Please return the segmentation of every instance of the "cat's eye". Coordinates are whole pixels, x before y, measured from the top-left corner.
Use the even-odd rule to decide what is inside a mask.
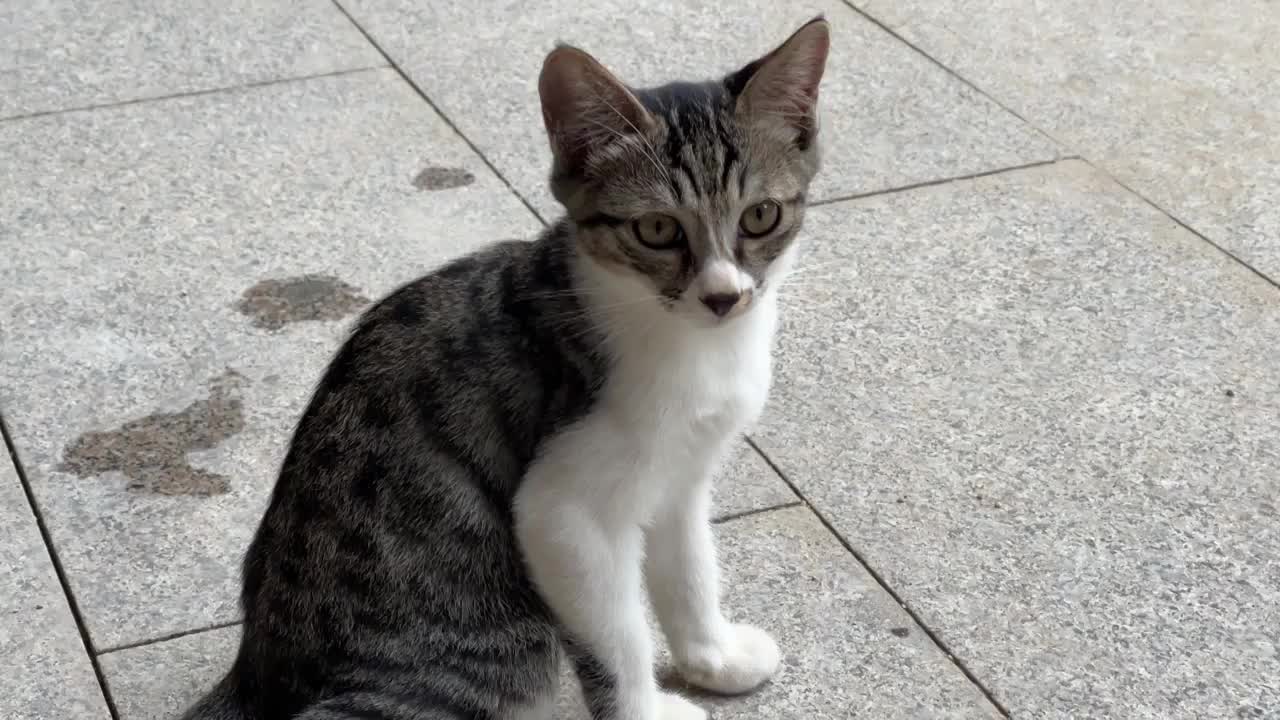
[[[669,215],[658,213],[650,213],[633,221],[633,231],[640,243],[650,248],[659,250],[676,248],[682,246],[684,242],[684,234],[679,222]]]
[[[749,237],[760,237],[771,232],[778,226],[782,215],[781,206],[773,200],[767,200],[749,207],[741,216],[739,226],[743,234]]]

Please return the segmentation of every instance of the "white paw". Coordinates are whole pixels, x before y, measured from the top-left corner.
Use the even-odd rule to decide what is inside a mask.
[[[659,693],[657,720],[707,720],[708,714],[693,703],[678,695],[669,693]]]
[[[765,631],[752,625],[729,625],[717,645],[700,645],[687,649],[685,656],[678,663],[682,677],[689,683],[709,691],[729,695],[741,694],[757,688],[777,672],[781,659],[778,645]]]

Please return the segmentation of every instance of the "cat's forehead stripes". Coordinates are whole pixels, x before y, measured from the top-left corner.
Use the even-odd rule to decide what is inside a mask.
[[[695,204],[697,199],[737,191],[741,196],[745,179],[741,132],[733,121],[732,100],[721,83],[673,83],[668,85],[638,92],[641,102],[665,124],[666,133],[662,154],[671,171],[667,178],[672,195],[681,203]]]

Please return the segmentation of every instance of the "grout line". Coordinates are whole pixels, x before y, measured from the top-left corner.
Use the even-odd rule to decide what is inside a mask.
[[[842,0],[852,10],[950,75],[1005,111],[1012,115],[1059,147],[1066,149],[1067,145],[959,73],[935,58],[919,46],[909,40],[877,18],[853,4],[853,0]],[[1190,225],[1116,176],[1112,172],[1083,156],[1073,155],[1062,159],[1080,159],[1157,211],[1163,214],[1179,226],[1241,265],[1271,285],[1280,288],[1280,278],[1273,278],[1267,275]]]
[[[842,2],[857,14],[903,44],[948,74],[1004,111],[1016,118],[1059,148],[1067,147],[1049,133],[1028,120],[1025,116],[1002,102],[979,86],[931,55],[922,48],[905,37],[884,22],[854,4],[854,0],[842,0]]]
[[[99,662],[94,653],[92,641],[82,613],[70,586],[68,577],[56,551],[50,533],[41,513],[28,477],[18,455],[15,443],[2,416],[0,416],[0,432],[6,449],[20,482],[61,588],[70,611],[78,630],[85,651],[93,670],[109,713],[113,720],[119,720],[120,716]]]
[[[1095,164],[1087,158],[1080,158],[1088,165],[1155,210],[1167,217],[1180,227],[1185,230],[1253,273],[1267,283],[1280,289],[1280,277],[1274,279],[1252,265],[1244,259],[1216,242],[1146,196],[1105,169]]]
[[[375,70],[386,69],[388,65],[374,65],[315,74],[253,82],[237,85],[182,92],[88,105],[70,108],[40,111],[4,117],[0,117],[0,122],[23,120],[73,113],[124,107],[145,103],[194,97],[274,86],[284,84],[356,74]]]
[[[101,650],[97,653],[99,657],[112,653],[128,650],[177,639],[197,634],[241,625],[243,620],[238,619],[233,621],[228,621],[186,630],[179,631],[144,640],[126,643]]]
[[[1078,155],[1066,155],[1054,159],[1037,161],[1022,164],[950,177],[913,183],[906,185],[828,198],[808,203],[808,208],[878,196],[900,193],[918,189],[977,179],[1008,173],[1048,166],[1067,161],[1082,160]]]
[[[936,632],[926,625],[923,620],[868,562],[834,526],[830,520],[810,501],[799,488],[750,436],[747,441],[775,471],[826,528],[872,577],[881,588],[889,594],[914,622],[946,656],[1004,717],[1011,718],[1008,710],[949,647]]]
[[[545,226],[549,226],[548,222],[537,210],[498,169],[471,139],[465,135],[452,119],[442,110],[408,74],[403,68],[344,7],[339,0],[332,0],[335,6],[385,60],[416,93],[436,114],[481,160],[520,202]]]
[[[788,502],[768,506],[730,513],[713,518],[711,522],[713,525],[722,524],[733,521],[779,510],[798,507],[804,505],[800,500]]]

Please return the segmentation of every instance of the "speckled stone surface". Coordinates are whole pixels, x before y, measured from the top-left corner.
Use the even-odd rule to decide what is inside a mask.
[[[110,716],[71,612],[42,539],[35,517],[6,452],[0,459],[0,655],[5,669],[0,673],[0,717],[21,720],[43,718],[74,720],[107,720]]]
[[[738,698],[697,698],[718,718],[809,718],[831,720],[863,717],[910,720],[922,718],[993,718],[1000,717],[980,693],[805,508],[793,508],[754,515],[717,526],[722,563],[725,567],[726,605],[734,619],[756,623],[775,633],[785,655],[783,672],[755,694]],[[159,720],[170,717],[216,681],[229,665],[240,629],[229,628],[105,655],[101,662],[123,720]],[[559,719],[585,719],[575,682],[565,674]]]
[[[964,720],[1001,717],[997,710],[806,508],[789,508],[742,518],[717,527],[725,593],[724,606],[732,621],[756,624],[773,634],[783,653],[783,667],[777,677],[751,695],[731,699],[696,693],[690,695],[718,720],[772,718],[812,718],[816,720],[845,720],[849,718]],[[588,720],[575,682],[565,679],[560,706],[566,720]],[[662,648],[660,664],[669,675],[669,657]]]
[[[771,458],[1017,717],[1209,718],[1274,717],[1280,706],[1280,378],[1275,351],[1280,339],[1280,292],[1079,162],[823,207],[811,213],[809,254],[790,292],[774,397],[756,439]]]
[[[237,625],[198,633],[139,647],[110,652],[100,656],[99,660],[121,720],[172,720],[210,689],[229,669],[237,651],[242,628]]]
[[[714,513],[717,519],[757,510],[798,502],[798,499],[786,484],[752,447],[744,443],[739,443],[718,474],[715,480]]]
[[[242,85],[385,64],[384,60],[329,0],[198,0],[178,3],[143,0],[42,0],[7,3],[0,11],[0,118]]]
[[[393,71],[372,72],[0,124],[0,241],[5,260],[0,266],[0,403],[98,650],[235,619],[240,557],[259,518],[290,433],[319,374],[360,306],[351,296],[375,298],[446,259],[502,238],[532,236],[542,226]],[[413,182],[425,167],[459,168],[474,176],[471,185],[424,191]]]
[[[1055,157],[1057,146],[851,11],[838,0],[736,2],[731,10],[713,0],[644,2],[540,3],[537,12],[510,0],[500,2],[343,0],[343,4],[545,218],[558,214],[559,208],[544,186],[551,163],[536,90],[541,61],[557,40],[576,43],[594,54],[625,81],[639,86],[716,76],[733,71],[775,47],[804,22],[822,11],[833,24],[832,52],[822,90],[827,165],[814,188],[814,198],[828,198],[988,170]]]
[[[549,162],[535,86],[542,57],[559,39],[581,45],[635,85],[724,73],[761,54],[819,11],[833,23],[833,51],[823,94],[826,165],[812,196],[823,201],[1079,154],[1277,281],[1280,274],[1280,84],[1275,83],[1280,16],[1273,2],[1063,3],[849,0],[544,3],[390,0],[177,2],[50,0],[0,5],[0,407],[123,719],[172,718],[230,664],[237,627],[153,640],[235,620],[240,557],[256,525],[293,423],[355,312],[396,285],[485,242],[537,233],[539,222],[466,144],[472,142],[544,217],[559,211],[544,188]],[[787,294],[775,392],[755,439],[794,484],[1016,718],[1280,719],[1280,292],[1081,162],[1044,167],[814,208],[804,258]],[[798,501],[785,482],[744,442],[719,475],[716,504],[731,610],[778,633],[787,659],[784,674],[754,697],[711,701],[717,718],[995,718],[996,710],[804,506],[751,514]],[[107,720],[108,710],[21,485],[5,465],[0,479],[0,717]],[[392,69],[337,5],[341,3],[465,134],[463,141]],[[854,4],[982,90],[978,92],[849,7]],[[562,717],[583,720],[573,681],[566,678]]]
[[[981,12],[961,0],[863,0],[859,5],[1073,150],[1079,152],[1280,283],[1280,85],[1276,45],[1280,32],[1280,10],[1269,0],[1235,0],[1224,5],[1183,0],[1154,3],[1114,3],[1103,0],[1069,3],[1036,3],[1008,0],[985,4]]]

